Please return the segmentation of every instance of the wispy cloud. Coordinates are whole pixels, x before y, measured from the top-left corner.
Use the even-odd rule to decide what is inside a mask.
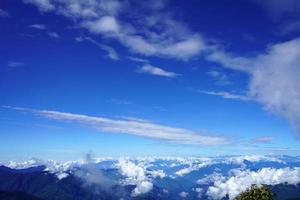
[[[57,39],[61,37],[60,36],[58,33],[51,31],[48,32],[47,29],[46,25],[42,24],[31,24],[33,25],[29,25],[28,28],[31,28],[43,31],[47,32],[46,33],[49,37]]]
[[[216,70],[212,70],[206,73],[214,79],[216,84],[219,85],[227,85],[231,84],[231,83],[227,75],[226,74]]]
[[[76,123],[86,125],[99,131],[104,132],[135,135],[138,136],[155,139],[184,144],[207,145],[221,145],[229,143],[226,137],[214,136],[180,128],[176,128],[168,126],[158,124],[147,121],[141,119],[127,118],[116,119],[100,117],[91,116],[79,114],[69,113],[56,111],[42,110],[5,106],[1,107],[12,109],[23,112],[27,112],[31,113],[51,119],[62,121],[67,121]]]
[[[133,52],[147,56],[152,56],[169,57],[182,60],[187,60],[197,55],[201,52],[205,50],[205,43],[200,34],[194,34],[183,24],[172,18],[168,11],[166,11],[166,2],[162,1],[158,7],[155,2],[150,4],[142,1],[134,4],[130,1],[83,1],[79,0],[69,1],[30,0],[29,0],[22,0],[26,3],[34,4],[41,12],[53,12],[59,15],[62,15],[77,22],[78,26],[86,29],[91,33],[104,36],[104,38],[112,38],[119,42]],[[129,20],[124,20],[120,16],[125,13]],[[72,6],[76,4],[76,9]],[[136,28],[141,26],[142,24],[143,28]]]
[[[273,141],[275,139],[271,136],[259,136],[261,137],[257,137],[252,140],[251,143],[255,144],[260,143],[269,143]]]
[[[225,99],[234,99],[244,101],[248,101],[255,100],[250,97],[242,95],[235,94],[224,91],[214,92],[216,91],[206,91],[200,90],[196,92],[198,92],[204,94],[210,95],[219,96]]]
[[[9,15],[10,14],[6,11],[2,9],[0,9],[0,17],[8,17]]]
[[[130,60],[141,63],[149,63],[149,60],[147,59],[135,57],[129,56],[127,58]]]
[[[97,46],[104,51],[107,52],[107,57],[113,60],[119,60],[119,56],[118,54],[115,50],[115,49],[110,46],[103,44],[100,43],[90,37],[77,37],[74,39],[78,42],[88,41],[89,42]]]
[[[300,2],[297,0],[263,0],[265,1],[257,0],[253,0],[251,1],[255,2],[260,5],[267,10],[270,18],[274,20],[278,20],[284,16],[287,17],[296,16],[300,13],[299,8],[300,10]]]
[[[21,67],[25,65],[25,63],[21,62],[12,61],[8,62],[7,66],[12,68]]]
[[[245,57],[232,54],[221,48],[216,44],[212,44],[199,33],[191,31],[184,23],[174,19],[173,15],[167,9],[167,1],[163,1],[159,6],[141,1],[133,5],[130,1],[85,1],[79,0],[67,1],[31,0],[23,0],[24,2],[33,4],[40,10],[44,12],[54,12],[55,14],[64,16],[74,21],[76,25],[87,30],[92,34],[100,35],[104,38],[116,40],[130,51],[145,56],[155,56],[173,58],[186,61],[202,54],[206,56],[207,60],[219,63],[224,67],[243,72],[249,75],[250,78],[248,91],[249,97],[233,94],[226,92],[205,92],[208,94],[220,96],[224,98],[238,99],[246,101],[254,99],[259,102],[268,110],[285,117],[296,131],[300,133],[300,92],[299,81],[300,39],[296,38],[287,42],[269,45],[265,52],[253,57]],[[255,0],[254,1],[266,8],[272,18],[277,19],[286,14],[292,15],[299,14],[300,1],[296,0],[267,0],[263,1]],[[296,23],[290,27],[287,27],[287,31],[297,30],[300,24]],[[153,71],[151,67],[146,67],[145,71],[149,72]],[[126,12],[126,20],[121,17]],[[71,5],[76,4],[76,9]],[[115,54],[109,54],[112,58]],[[169,74],[170,77],[175,74]]]
[[[127,100],[121,99],[112,98],[112,100],[111,98],[109,102],[114,103],[112,104],[123,105],[131,105],[132,103],[132,102]]]
[[[37,5],[38,9],[43,12],[50,11],[54,9],[55,7],[51,4],[49,0],[23,0],[24,3],[33,4]]]
[[[55,32],[49,32],[48,35],[53,38],[60,38],[60,36]]]
[[[284,35],[296,32],[299,32],[300,30],[300,23],[297,19],[297,21],[289,22],[279,27],[278,34],[280,35]]]
[[[178,74],[174,72],[167,71],[158,67],[153,66],[149,64],[146,64],[136,70],[138,71],[136,72],[140,73],[144,73],[153,75],[166,77],[170,78],[174,78],[180,75],[181,74]]]
[[[34,24],[30,25],[27,27],[36,29],[41,30],[45,30],[46,28],[47,27],[43,24]]]

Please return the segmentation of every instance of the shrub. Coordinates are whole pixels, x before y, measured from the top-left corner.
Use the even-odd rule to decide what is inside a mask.
[[[235,199],[236,200],[274,200],[274,196],[269,187],[265,185],[260,187],[256,186],[257,185],[252,185],[252,187],[246,191],[238,195]]]

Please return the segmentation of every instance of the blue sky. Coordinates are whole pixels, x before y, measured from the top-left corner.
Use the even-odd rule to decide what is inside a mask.
[[[46,158],[66,159],[79,157],[90,150],[103,156],[172,155],[273,154],[299,154],[300,112],[300,38],[300,3],[295,0],[268,0],[263,2],[254,0],[208,1],[166,1],[152,0],[148,2],[111,0],[107,1],[97,0],[84,1],[79,0],[3,0],[0,3],[0,128],[1,132],[0,149],[0,160],[19,159],[30,156]]]

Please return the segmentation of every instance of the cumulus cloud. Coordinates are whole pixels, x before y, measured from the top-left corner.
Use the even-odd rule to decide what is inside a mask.
[[[197,55],[206,49],[205,42],[199,34],[195,34],[190,31],[181,23],[173,19],[172,14],[165,10],[165,2],[161,1],[158,7],[156,1],[150,4],[141,2],[133,4],[129,1],[124,2],[116,0],[107,1],[99,0],[86,1],[76,0],[24,0],[25,3],[30,3],[36,6],[42,11],[52,11],[59,15],[62,15],[75,21],[76,25],[87,29],[90,33],[102,35],[104,37],[115,39],[125,46],[129,48],[130,51],[147,56],[151,56],[170,57],[182,60],[187,60]],[[118,17],[126,12],[126,20],[120,17]]]
[[[300,77],[300,39],[296,39],[271,46],[266,54],[260,55],[254,59],[255,67],[251,73],[252,78],[250,82],[249,94],[263,104],[267,110],[281,115],[288,119],[291,125],[295,128],[296,132],[300,133],[300,89],[299,85]]]
[[[243,165],[245,160],[253,163],[264,161],[275,162],[279,163],[283,163],[285,162],[281,160],[275,156],[256,155],[246,155],[244,156],[233,156],[226,159],[222,162],[229,164],[238,164]]]
[[[189,193],[182,191],[184,192],[180,192],[179,195],[181,198],[186,198],[189,194]]]
[[[150,138],[157,139],[184,144],[207,145],[218,145],[227,144],[227,139],[223,137],[206,135],[193,131],[185,129],[166,126],[158,124],[143,120],[137,120],[132,118],[122,119],[114,119],[101,117],[97,117],[79,114],[70,113],[54,111],[44,110],[38,110],[32,109],[3,106],[3,107],[25,112],[29,112],[52,119],[63,121],[68,121],[77,123],[87,125],[98,130],[102,132],[106,132],[124,134],[128,134]]]
[[[135,197],[136,196],[149,192],[153,187],[153,185],[150,178],[147,176],[146,171],[146,166],[141,163],[136,164],[126,159],[120,159],[118,163],[116,165],[120,171],[123,176],[128,177],[124,180],[123,184],[128,185],[128,184],[132,185],[136,185],[136,186],[133,190],[131,195]]]
[[[77,37],[74,39],[78,42],[80,42],[87,41],[97,46],[101,49],[107,53],[107,57],[113,60],[119,60],[119,56],[115,49],[110,46],[102,44],[98,42],[90,37]]]
[[[174,78],[180,75],[173,72],[167,71],[158,67],[153,66],[149,64],[146,64],[144,65],[137,70],[137,72],[142,73],[144,73],[158,76],[162,76],[170,78]]]
[[[233,199],[240,193],[245,191],[249,188],[254,184],[260,186],[265,184],[268,185],[274,185],[284,183],[292,184],[296,184],[300,182],[300,168],[294,167],[296,168],[283,168],[279,169],[269,168],[263,168],[260,170],[256,171],[244,170],[246,171],[236,170],[234,171],[234,175],[226,179],[222,178],[214,182],[214,185],[209,187],[206,194],[214,199],[222,199],[228,195],[229,199]]]
[[[193,188],[193,191],[197,193],[197,196],[200,200],[202,198],[204,191],[204,189],[202,188]]]
[[[270,45],[266,52],[251,58],[237,57],[218,51],[210,55],[207,59],[220,63],[224,66],[229,68],[247,73],[250,77],[249,89],[247,97],[233,96],[227,93],[222,93],[210,92],[206,94],[217,95],[230,98],[245,100],[254,99],[264,105],[265,109],[271,112],[276,113],[286,118],[294,128],[296,132],[300,133],[300,89],[299,85],[300,77],[300,70],[299,66],[300,62],[300,39],[298,38],[286,42]]]
[[[15,169],[24,169],[34,167],[43,166],[45,167],[44,171],[47,172],[57,175],[55,176],[60,180],[67,177],[69,174],[69,169],[70,171],[73,167],[78,166],[84,163],[82,160],[74,161],[68,161],[64,162],[52,160],[43,160],[35,158],[30,158],[32,159],[27,159],[29,160],[14,162],[16,161],[11,161],[6,165],[9,167]]]
[[[229,194],[229,199],[234,199],[235,196],[249,188],[253,184],[260,185],[265,184],[270,185],[274,185],[282,183],[295,184],[300,182],[300,167],[290,168],[282,168],[276,169],[267,167],[273,166],[274,163],[266,164],[266,167],[256,171],[252,171],[246,167],[235,168],[235,166],[228,166],[222,167],[224,163],[233,164],[241,164],[246,160],[252,163],[261,163],[268,160],[275,160],[281,158],[287,163],[282,166],[297,166],[299,159],[298,157],[265,156],[264,155],[258,156],[210,157],[206,158],[202,157],[140,157],[134,158],[122,157],[118,158],[102,157],[95,157],[88,153],[85,159],[70,161],[61,161],[32,159],[16,162],[10,161],[6,166],[17,169],[23,169],[31,167],[45,166],[45,172],[54,174],[59,179],[65,178],[71,174],[82,179],[85,184],[93,184],[100,185],[102,189],[110,191],[111,187],[119,184],[124,185],[129,185],[134,186],[131,192],[131,196],[134,197],[150,192],[153,188],[157,180],[167,177],[177,179],[173,175],[174,168],[178,168],[183,165],[198,166],[199,164],[211,161],[215,166],[221,169],[215,168],[213,171],[195,182],[200,186],[195,185],[190,191],[196,193],[200,199],[204,194],[214,199],[221,199]],[[102,169],[118,170],[118,173],[122,176],[117,176],[117,178],[108,179]],[[183,191],[186,193],[177,194],[183,198],[188,198],[188,191]],[[104,161],[110,161],[109,164],[105,163],[103,167],[100,163]],[[207,167],[206,165],[194,170]],[[210,172],[210,170],[203,170],[203,172]],[[211,166],[205,169],[212,169]],[[165,189],[164,193],[169,193]]]
[[[215,172],[213,172],[213,173],[197,180],[197,184],[203,185],[207,185],[216,181],[224,180],[224,176],[223,178],[222,174]]]
[[[200,159],[193,159],[191,163],[190,159],[188,163],[187,161],[184,163],[188,164],[188,167],[183,168],[175,172],[176,175],[179,176],[183,176],[192,172],[195,171],[199,170],[201,168],[206,167],[214,163],[210,158],[202,158]]]

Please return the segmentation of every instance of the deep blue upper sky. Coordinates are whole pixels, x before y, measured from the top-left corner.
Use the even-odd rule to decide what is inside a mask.
[[[23,158],[29,156],[64,159],[77,157],[86,152],[91,150],[100,155],[199,155],[234,154],[299,154],[300,112],[300,42],[298,38],[300,31],[300,2],[295,0],[270,0],[262,2],[257,0],[166,1],[152,0],[148,2],[111,0],[107,1],[95,0],[1,0],[0,5],[0,95],[0,134],[0,160]]]

